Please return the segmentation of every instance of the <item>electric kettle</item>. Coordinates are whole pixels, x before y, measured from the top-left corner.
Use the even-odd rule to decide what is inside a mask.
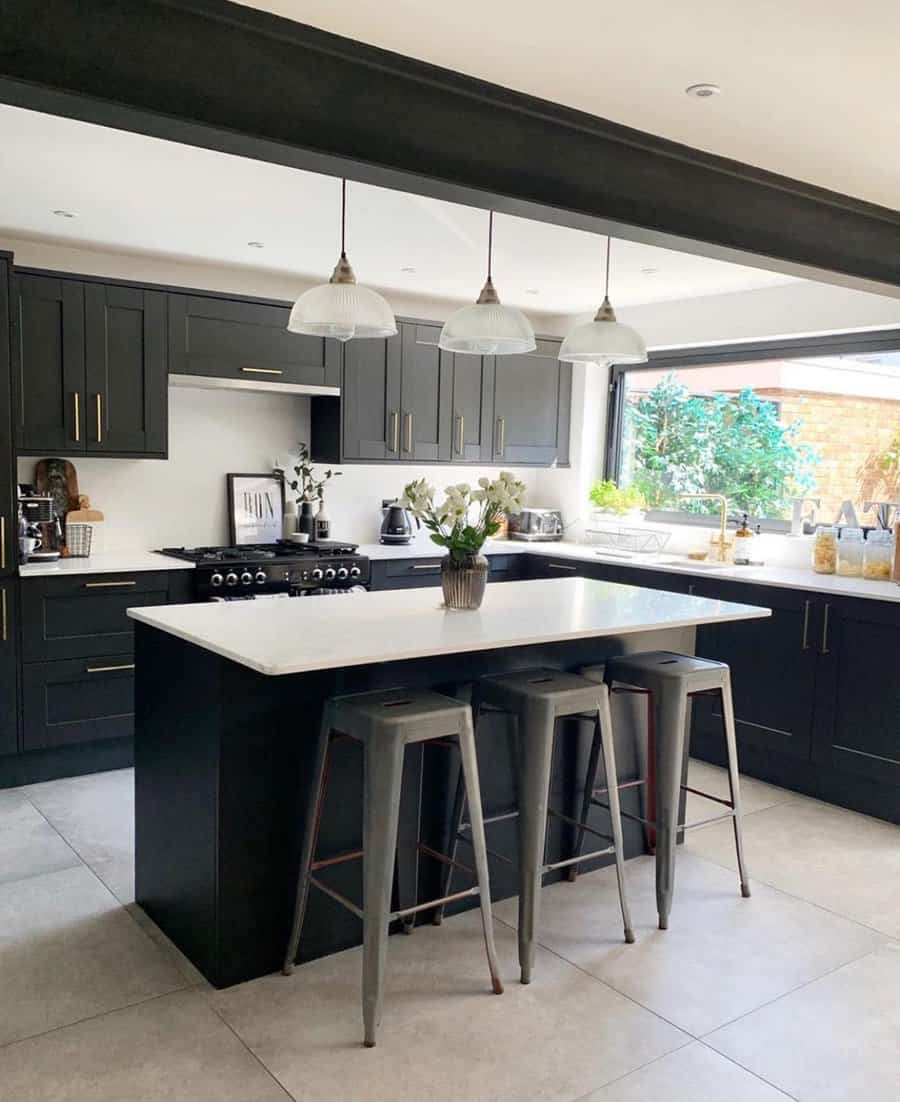
[[[385,544],[408,544],[412,538],[413,532],[410,514],[394,500],[382,500],[383,519],[381,526],[380,543]],[[415,518],[417,527],[421,527],[418,518]]]

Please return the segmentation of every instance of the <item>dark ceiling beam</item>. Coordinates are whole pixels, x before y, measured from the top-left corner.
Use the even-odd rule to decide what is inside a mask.
[[[695,150],[580,112],[222,0],[40,0],[5,0],[0,33],[0,101],[224,151],[360,180],[651,243],[887,293],[900,289],[900,213]]]

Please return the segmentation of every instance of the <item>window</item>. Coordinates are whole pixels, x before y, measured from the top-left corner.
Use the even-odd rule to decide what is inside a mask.
[[[865,510],[866,502],[900,501],[900,333],[843,339],[795,342],[774,354],[774,347],[739,350],[723,348],[685,356],[655,355],[646,366],[614,369],[615,392],[608,471],[621,488],[633,487],[649,510],[683,514],[711,514],[719,509],[715,501],[684,500],[678,495],[705,492],[725,494],[733,511],[745,512],[771,528],[784,528],[796,498],[818,498],[817,516],[831,522],[847,499],[853,502],[862,523],[875,523],[874,510]]]

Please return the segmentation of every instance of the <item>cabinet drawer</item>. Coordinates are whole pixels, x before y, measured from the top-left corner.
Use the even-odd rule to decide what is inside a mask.
[[[91,659],[28,664],[23,667],[23,750],[31,750],[104,739],[132,736],[134,729],[134,667],[131,655],[100,655]]]
[[[421,584],[429,584],[440,579],[441,563],[441,557],[432,557],[429,558],[390,560],[385,563],[385,576],[389,579],[418,579]]]
[[[339,342],[287,332],[286,327],[290,311],[284,306],[192,295],[171,294],[169,298],[169,369],[171,373],[219,377],[248,381],[313,385],[339,385],[341,355]]]
[[[21,586],[23,659],[25,663],[130,652],[133,648],[133,623],[127,616],[128,608],[167,604],[170,598],[167,572],[126,574],[88,574],[74,577],[23,579]]]

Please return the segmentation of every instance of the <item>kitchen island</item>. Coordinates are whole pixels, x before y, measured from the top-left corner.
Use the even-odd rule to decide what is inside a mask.
[[[340,598],[213,603],[128,610],[136,625],[136,900],[214,985],[224,987],[278,969],[285,948],[316,736],[326,697],[401,685],[466,696],[472,681],[485,674],[539,665],[570,669],[617,654],[661,648],[692,653],[697,626],[766,617],[767,609],[580,578],[492,584],[479,612],[445,612],[435,589],[350,595]],[[458,756],[451,748],[431,747],[407,753],[397,890],[418,901],[436,896],[433,861],[410,858],[418,830],[427,844],[445,849]],[[362,828],[361,757],[354,744],[343,744],[331,761],[329,790],[320,835],[320,855],[358,848]],[[508,719],[490,714],[479,727],[478,744],[484,801],[490,812],[515,804]],[[360,923],[318,892],[311,900],[299,958],[308,960],[361,941]],[[551,803],[570,814],[579,800],[591,725],[573,719],[557,739]],[[614,714],[621,781],[636,775],[635,725],[642,722],[633,698],[617,698]],[[361,870],[357,862],[333,869],[334,888],[359,899]],[[492,865],[492,890],[498,899],[515,893],[514,865]],[[570,827],[554,822],[547,837],[551,859],[569,853]],[[503,823],[492,829],[490,848],[515,856],[513,824]],[[642,833],[630,826],[626,833],[626,854],[643,852]],[[596,809],[598,827],[606,813]]]

